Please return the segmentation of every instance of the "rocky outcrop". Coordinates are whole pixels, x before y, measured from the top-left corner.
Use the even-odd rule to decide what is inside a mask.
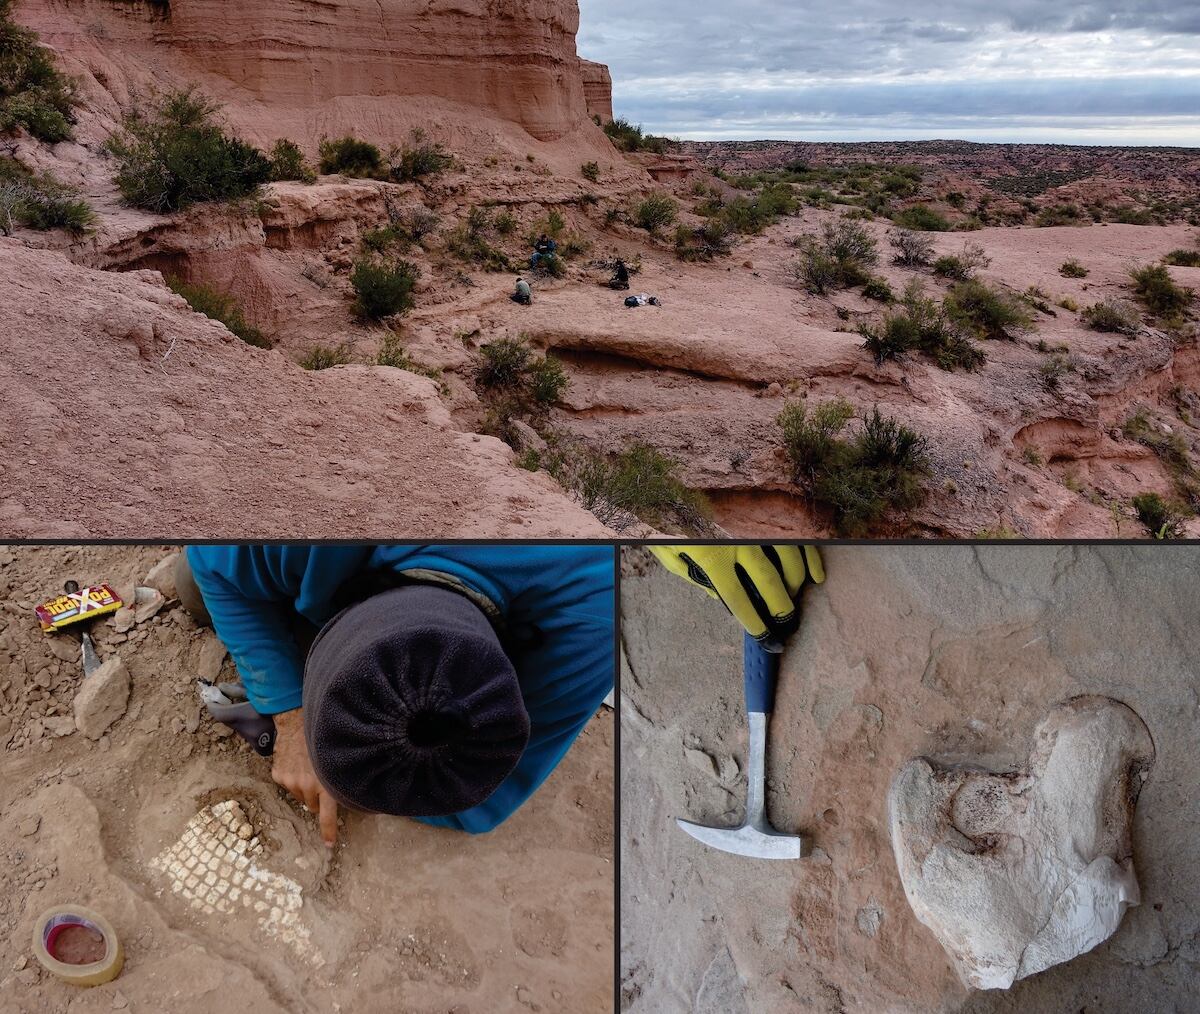
[[[497,439],[457,431],[433,381],[394,367],[351,366],[308,373],[279,353],[251,348],[167,289],[157,271],[109,272],[80,267],[57,252],[32,250],[13,240],[0,240],[0,340],[6,351],[0,366],[0,463],[0,529],[14,537],[45,529],[79,537],[132,537],[154,531],[184,539],[218,531],[231,537],[318,537],[331,531],[366,537],[587,535],[601,537],[611,533],[547,477],[516,468],[511,450]]]
[[[312,145],[319,136],[352,130],[400,141],[410,127],[432,124],[469,130],[491,119],[516,125],[538,140],[554,141],[575,130],[589,118],[584,79],[574,42],[580,18],[576,0],[355,0],[334,4],[318,0],[272,0],[251,4],[232,4],[209,0],[175,0],[169,5],[83,0],[22,0],[17,15],[61,55],[67,70],[85,80],[88,99],[112,113],[138,89],[192,81],[226,104],[231,121],[254,141],[267,142],[283,134]],[[603,78],[595,65],[588,65],[589,91],[600,103]]]
[[[1001,988],[1093,949],[1116,931],[1128,907],[1139,904],[1140,895],[1133,867],[1131,833],[1134,804],[1154,752],[1149,733],[1140,718],[1124,705],[1106,698],[1088,696],[1058,705],[1039,726],[1027,771],[992,773],[966,766],[948,766],[920,758],[904,766],[891,787],[889,803],[892,842],[904,890],[917,918],[935,933],[967,985],[977,988]]]
[[[612,87],[612,79],[607,65],[584,59],[580,59],[580,68],[588,117],[599,117],[602,124],[613,120]]]

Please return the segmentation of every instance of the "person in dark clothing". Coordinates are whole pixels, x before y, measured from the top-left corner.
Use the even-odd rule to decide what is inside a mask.
[[[535,244],[533,256],[531,256],[530,265],[531,270],[536,270],[540,262],[545,259],[551,259],[557,255],[557,242],[543,233],[539,238]]]
[[[415,818],[429,824],[475,833],[490,831],[514,813],[545,781],[613,687],[613,550],[602,546],[510,546],[502,545],[270,545],[190,546],[176,574],[179,597],[199,623],[209,619],[238,667],[245,695],[259,716],[272,716],[276,730],[272,779],[317,814],[325,844],[335,844],[338,806]]]
[[[617,259],[614,270],[613,276],[609,283],[610,288],[617,290],[628,290],[630,287],[630,274],[627,266],[622,259]]]

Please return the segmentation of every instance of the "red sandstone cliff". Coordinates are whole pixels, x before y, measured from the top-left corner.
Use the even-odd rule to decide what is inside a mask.
[[[19,0],[17,16],[58,52],[66,69],[83,80],[85,97],[97,113],[115,115],[132,94],[150,86],[167,87],[193,81],[226,105],[230,120],[251,139],[263,142],[285,135],[310,144],[319,136],[352,130],[399,139],[410,127],[435,123],[446,130],[475,131],[490,121],[517,126],[540,141],[555,141],[578,129],[595,112],[612,115],[607,68],[578,59],[574,42],[580,19],[576,0],[293,0],[256,0],[255,4],[216,0],[172,0],[171,5],[103,0]]]

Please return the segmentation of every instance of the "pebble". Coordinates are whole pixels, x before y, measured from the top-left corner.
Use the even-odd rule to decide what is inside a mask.
[[[28,959],[26,955],[23,954],[18,957],[14,963],[13,968],[14,971],[21,971],[27,967]]]
[[[116,1010],[121,1010],[127,1008],[129,1003],[128,999],[119,990],[114,993],[112,1004],[112,1008]]]

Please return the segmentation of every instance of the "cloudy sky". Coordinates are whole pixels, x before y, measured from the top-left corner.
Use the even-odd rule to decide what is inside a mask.
[[[1090,144],[1160,144],[1200,146],[1200,0],[699,0],[581,0],[580,54],[611,65],[616,113],[659,133],[698,139],[785,139],[838,140],[956,138],[984,141],[1039,141]]]

